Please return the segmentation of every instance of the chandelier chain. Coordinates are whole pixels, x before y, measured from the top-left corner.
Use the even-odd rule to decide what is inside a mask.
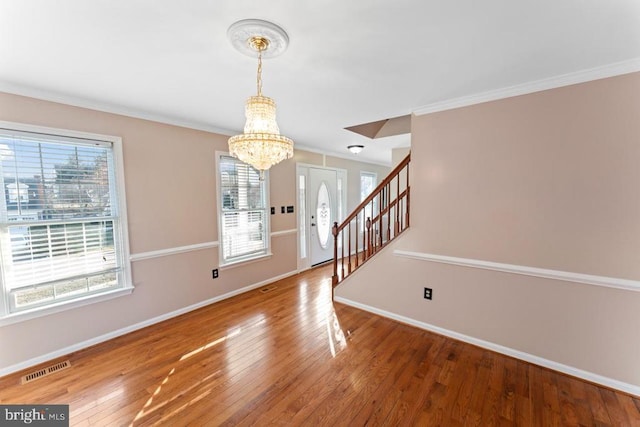
[[[262,70],[262,50],[258,50],[258,60],[257,81],[257,94],[258,96],[262,96],[262,80],[261,76]]]

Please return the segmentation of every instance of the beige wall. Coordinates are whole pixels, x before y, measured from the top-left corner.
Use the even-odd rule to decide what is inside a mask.
[[[414,155],[418,156],[421,166],[412,168],[414,181],[420,184],[419,195],[413,201],[416,214],[413,224],[429,235],[415,248],[426,252],[622,278],[640,278],[640,201],[636,185],[640,180],[640,144],[638,140],[640,133],[640,73],[623,76],[419,117],[414,120]]]
[[[640,158],[640,73],[636,73],[412,118],[411,230],[388,250],[337,289],[337,296],[383,310],[631,385],[640,391],[640,338],[640,292],[394,257],[395,249],[640,281],[640,168],[637,163]],[[421,298],[425,285],[434,289],[433,302]]]
[[[411,151],[410,147],[403,147],[401,148],[397,148],[392,150],[392,167],[396,166],[409,155],[410,151]]]
[[[0,120],[118,136],[122,138],[123,144],[131,255],[218,241],[215,151],[227,151],[226,136],[23,97],[0,93]],[[135,261],[131,264],[135,289],[133,294],[43,317],[0,327],[0,371],[9,367],[148,320],[295,271],[297,267],[296,237],[295,233],[272,237],[272,257],[266,260],[221,270],[219,279],[211,280],[211,270],[218,266],[218,252],[216,248]],[[270,172],[271,206],[295,205],[295,162],[291,160],[274,167]],[[283,215],[279,213],[271,217],[271,232],[296,230],[295,215]]]
[[[276,208],[276,214],[270,216],[272,233],[292,231],[271,237],[272,258],[221,269],[219,279],[211,279],[211,269],[218,267],[218,249],[214,248],[171,254],[157,258],[135,260],[132,264],[132,273],[135,289],[132,295],[122,297],[22,322],[0,327],[0,373],[25,363],[168,314],[296,271],[297,267],[296,214],[280,214],[280,206],[296,205],[296,162],[345,168],[349,175],[349,197],[356,196],[354,206],[359,200],[359,170],[370,170],[386,174],[389,168],[325,156],[305,151],[296,151],[294,158],[278,164],[269,171],[270,185],[270,205]],[[216,151],[227,152],[227,136],[9,94],[0,93],[0,120],[122,137],[123,144],[130,248],[133,256],[149,252],[218,241],[216,188]]]
[[[294,206],[297,204],[296,189],[296,162],[294,158],[282,162],[269,170],[270,186],[270,206],[275,207],[275,214],[270,216],[271,220],[271,232],[290,230],[295,230],[297,226],[296,216],[295,213],[281,214],[280,206]],[[291,242],[295,250],[295,237]]]

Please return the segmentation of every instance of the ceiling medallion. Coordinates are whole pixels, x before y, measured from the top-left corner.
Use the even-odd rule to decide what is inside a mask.
[[[282,28],[277,25],[267,21],[256,19],[245,19],[236,22],[230,26],[227,32],[227,36],[236,50],[252,58],[256,58],[256,51],[250,43],[251,37],[260,37],[269,41],[268,49],[262,52],[262,57],[265,59],[277,57],[285,51],[289,44],[289,38],[286,32]]]

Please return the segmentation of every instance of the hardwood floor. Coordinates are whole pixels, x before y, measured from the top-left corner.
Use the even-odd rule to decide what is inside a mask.
[[[20,386],[20,373],[0,379],[0,403],[70,403],[71,425],[133,425],[208,426],[265,425],[407,425],[430,426],[442,425],[593,426],[640,426],[640,400],[530,364],[336,303],[330,303],[331,267],[318,268],[276,283],[277,288],[265,294],[256,290],[69,355],[73,367]]]

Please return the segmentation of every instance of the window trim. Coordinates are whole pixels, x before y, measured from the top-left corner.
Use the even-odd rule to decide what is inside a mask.
[[[378,174],[375,172],[373,172],[362,170],[360,172],[360,186],[359,190],[360,196],[360,201],[361,203],[363,199],[362,196],[362,177],[364,176],[373,177],[374,181],[374,190],[378,183]]]
[[[103,292],[86,295],[73,299],[59,301],[18,312],[10,312],[9,293],[5,289],[4,284],[0,282],[0,325],[15,323],[39,317],[114,298],[118,296],[133,293],[133,284],[131,270],[130,251],[126,199],[122,137],[73,130],[6,121],[0,121],[0,129],[49,135],[55,137],[88,139],[110,143],[112,147],[114,174],[117,202],[117,210],[116,214],[119,219],[120,239],[119,249],[122,259],[122,275],[124,282],[120,287]]]
[[[216,161],[216,203],[217,207],[218,239],[219,243],[218,248],[218,266],[224,269],[270,258],[272,256],[271,247],[271,226],[269,206],[270,206],[270,178],[268,170],[264,171],[264,184],[265,240],[266,238],[264,251],[237,258],[230,261],[225,261],[224,256],[223,216],[222,195],[220,169],[221,157],[231,157],[235,159],[229,152],[221,151],[215,151]]]
[[[135,287],[131,286],[113,289],[97,294],[91,294],[74,299],[58,301],[59,302],[14,313],[12,313],[0,318],[0,327],[29,320],[62,312],[72,309],[89,305],[109,300],[133,293]]]
[[[374,182],[373,186],[374,190],[378,184],[378,173],[362,170],[361,169],[359,176],[359,197],[360,201],[358,203],[362,203],[367,196],[363,197],[363,193],[362,180],[363,176],[372,177]],[[367,217],[365,216],[366,210],[366,206],[362,214],[362,218],[360,221],[360,231],[364,233],[365,227],[365,222]],[[374,198],[371,205],[371,217],[374,217],[378,203]]]

